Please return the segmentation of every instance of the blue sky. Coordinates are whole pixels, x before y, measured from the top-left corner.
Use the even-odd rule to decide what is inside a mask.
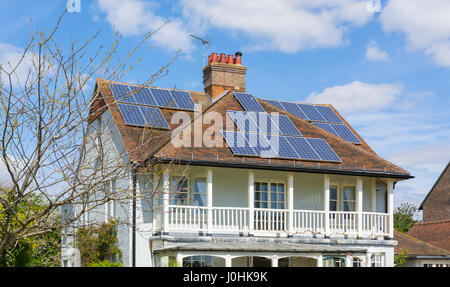
[[[368,6],[366,0],[263,0],[257,1],[213,0],[146,1],[142,0],[80,0],[81,11],[68,14],[63,21],[58,39],[61,44],[69,44],[72,40],[85,39],[101,28],[101,34],[92,46],[111,43],[115,26],[123,35],[123,49],[136,45],[146,32],[153,31],[163,23],[169,21],[151,40],[152,50],[124,81],[139,82],[170,60],[178,49],[182,49],[181,55],[169,69],[168,75],[153,84],[157,86],[202,91],[202,47],[188,35],[193,33],[210,40],[212,44],[206,51],[231,54],[241,50],[243,54],[243,64],[247,66],[246,89],[258,97],[295,101],[333,104],[368,142],[380,156],[409,170],[417,178],[396,184],[396,205],[406,201],[419,205],[450,158],[450,58],[450,0],[394,0],[378,1],[377,13]],[[10,61],[29,41],[31,17],[34,26],[43,29],[50,28],[66,5],[66,0],[40,1],[0,0],[0,62]]]

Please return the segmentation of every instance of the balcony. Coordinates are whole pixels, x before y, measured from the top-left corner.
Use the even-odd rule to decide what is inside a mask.
[[[196,190],[194,196],[188,197],[188,186],[183,186],[185,199],[181,203],[175,200],[176,197],[170,187],[174,185],[168,172],[163,175],[162,197],[159,210],[155,211],[153,219],[153,232],[160,233],[245,234],[252,236],[297,236],[301,235],[330,237],[336,235],[352,238],[369,238],[386,237],[393,238],[393,180],[386,179],[386,197],[376,199],[376,178],[364,179],[358,176],[341,178],[327,175],[301,175],[296,177],[293,173],[274,174],[257,172],[250,170],[244,174],[240,171],[222,171],[216,168],[216,177],[213,177],[213,168],[204,168],[204,170],[196,170],[195,176],[203,176],[202,185],[203,189]],[[386,201],[386,212],[379,212],[376,207],[379,200]],[[199,204],[192,204],[192,198],[197,198],[199,193],[203,196]],[[270,181],[262,188],[263,180]],[[232,176],[232,181],[222,180]],[[278,179],[271,181],[267,179],[272,177]],[[218,207],[212,203],[217,201]]]
[[[210,211],[207,207],[168,205],[168,215],[161,218],[167,218],[161,227],[163,232],[202,232],[210,234],[219,233],[249,233],[256,236],[261,235],[272,235],[276,233],[287,235],[305,234],[342,235],[346,235],[362,237],[377,237],[389,235],[388,222],[388,214],[363,212],[360,217],[357,212],[329,212],[327,221],[325,211],[303,210],[293,210],[291,217],[288,209],[257,209],[225,207],[212,207]],[[357,222],[359,217],[362,222]]]

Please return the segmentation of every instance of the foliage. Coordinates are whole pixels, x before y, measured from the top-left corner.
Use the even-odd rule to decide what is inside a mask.
[[[181,267],[177,264],[179,263],[177,262],[175,257],[171,256],[169,256],[168,261],[168,267]]]
[[[408,250],[403,250],[401,253],[394,256],[394,266],[397,267],[401,267],[406,261]]]
[[[114,262],[110,262],[109,260],[104,260],[102,261],[98,261],[87,264],[86,267],[123,267],[122,264]]]
[[[61,235],[59,227],[42,233],[37,232],[36,234],[21,238],[17,238],[14,240],[10,240],[10,244],[5,248],[4,255],[0,257],[0,266],[16,267],[39,266],[51,267],[60,265]],[[5,210],[0,202],[0,208],[3,212],[0,213],[0,225],[9,228],[21,228],[21,220],[25,220],[29,211],[39,212],[47,207],[40,197],[29,193],[14,209]],[[55,214],[48,219],[49,223],[56,224],[59,220],[59,216]],[[0,190],[3,195],[8,196],[12,191],[4,188]],[[6,235],[0,232],[0,240]]]
[[[76,247],[79,248],[82,265],[87,267],[89,266],[106,267],[106,265],[115,263],[119,266],[122,258],[122,254],[118,246],[117,231],[117,223],[113,220],[108,221],[110,222],[103,223],[98,226],[94,226],[82,227],[77,230],[76,237]]]
[[[406,233],[416,222],[416,220],[414,220],[414,216],[415,216],[417,212],[417,208],[414,204],[408,203],[403,203],[398,207],[397,207],[394,213],[394,229],[400,232]]]

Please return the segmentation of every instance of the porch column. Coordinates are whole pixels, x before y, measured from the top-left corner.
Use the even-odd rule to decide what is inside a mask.
[[[208,166],[207,171],[207,206],[208,210],[207,217],[207,226],[208,234],[211,234],[212,226],[212,206],[213,200],[212,195],[213,197],[212,191],[213,193],[213,185],[212,180],[213,182],[213,177],[212,168]]]
[[[170,197],[169,199],[170,191],[170,187],[169,174],[168,170],[164,170],[163,177],[163,227],[163,231],[167,231],[168,227],[169,219],[169,203]]]
[[[317,263],[316,267],[323,267],[323,260],[322,255],[319,255],[316,260],[317,260],[316,265]]]
[[[232,259],[231,255],[226,255],[225,260],[225,267],[232,267]]]
[[[252,232],[254,228],[254,180],[254,171],[250,170],[248,174],[248,208],[249,212],[248,217],[249,232]]]
[[[278,267],[278,255],[277,257],[276,255],[272,257],[271,260],[271,267]]]
[[[358,236],[362,236],[362,219],[363,199],[363,181],[361,177],[357,177],[357,192],[356,196],[357,206],[357,234]]]
[[[388,201],[387,199],[388,207],[388,217],[389,225],[388,223],[389,229],[389,237],[392,239],[394,236],[394,221],[393,217],[394,209],[393,205],[394,203],[393,184],[394,184],[393,180],[389,179],[388,181],[387,179],[387,191]]]
[[[293,177],[293,173],[289,173],[288,176],[288,230],[287,230],[290,235],[293,234],[294,228],[294,194]]]
[[[325,235],[328,236],[329,234],[329,209],[330,189],[330,179],[328,175],[324,175],[324,210],[325,212],[324,217],[325,215],[324,221],[324,225]]]
[[[376,212],[376,178],[372,178],[371,181],[371,212]]]
[[[177,266],[179,267],[183,267],[183,254],[178,253],[176,254],[176,258]]]

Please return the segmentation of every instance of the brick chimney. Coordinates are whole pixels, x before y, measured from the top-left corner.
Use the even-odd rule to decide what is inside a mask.
[[[222,54],[219,57],[217,53],[213,53],[208,56],[208,65],[203,70],[203,80],[205,92],[213,99],[215,99],[226,91],[233,90],[237,90],[245,93],[245,76],[247,68],[241,64],[242,52],[236,52],[235,56]]]

